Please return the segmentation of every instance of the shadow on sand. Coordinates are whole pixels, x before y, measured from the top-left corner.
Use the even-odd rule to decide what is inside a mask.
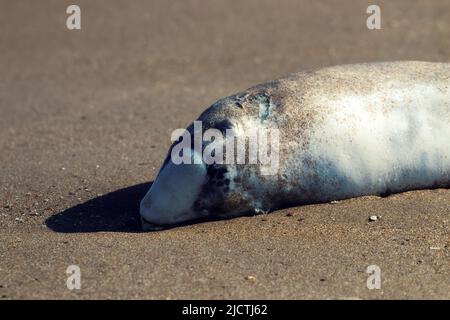
[[[139,213],[139,203],[150,187],[152,183],[144,183],[115,191],[80,204],[54,215],[48,218],[45,222],[48,227],[55,232],[68,233],[83,233],[104,231],[117,232],[141,232]]]

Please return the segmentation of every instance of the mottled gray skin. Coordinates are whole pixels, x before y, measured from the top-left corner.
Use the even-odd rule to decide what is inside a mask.
[[[231,217],[256,212],[267,212],[280,208],[310,203],[325,202],[365,195],[383,195],[415,189],[445,187],[450,186],[450,64],[419,62],[392,62],[337,66],[313,71],[296,73],[286,78],[259,85],[237,94],[217,101],[197,118],[203,122],[203,129],[214,128],[225,130],[243,122],[256,121],[261,128],[278,128],[280,132],[279,170],[275,175],[265,176],[260,174],[257,165],[218,165],[208,166],[208,178],[191,209],[198,214],[198,218]]]

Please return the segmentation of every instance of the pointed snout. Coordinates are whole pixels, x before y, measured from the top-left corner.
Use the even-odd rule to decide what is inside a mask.
[[[206,166],[203,164],[181,164],[177,165],[169,161],[161,170],[152,186],[140,203],[140,210],[142,230],[157,230],[197,218],[197,214],[193,209],[193,205],[201,191],[202,186],[206,180]]]

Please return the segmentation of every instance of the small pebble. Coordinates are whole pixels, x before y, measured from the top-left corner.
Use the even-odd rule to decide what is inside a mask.
[[[24,222],[24,220],[20,218],[15,218],[15,221],[22,223]]]
[[[245,279],[249,281],[254,282],[256,281],[256,278],[255,277],[250,275],[251,276],[246,276]]]
[[[336,200],[334,200],[329,203],[331,204],[337,204],[340,202]]]
[[[368,220],[370,221],[368,222],[373,222],[378,220],[379,218],[379,216],[373,215],[371,216],[370,216]]]

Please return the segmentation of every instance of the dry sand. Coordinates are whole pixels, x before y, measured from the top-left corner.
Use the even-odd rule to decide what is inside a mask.
[[[0,298],[277,298],[450,298],[450,190],[416,191],[384,198],[369,197],[327,204],[298,207],[265,215],[198,224],[159,232],[140,233],[137,217],[138,203],[154,177],[169,145],[172,130],[186,125],[215,100],[255,84],[308,68],[353,62],[407,59],[450,61],[450,1],[377,1],[382,7],[382,30],[369,31],[365,26],[367,1],[290,1],[256,0],[234,1],[179,0],[163,1],[76,1],[82,8],[82,31],[69,31],[65,27],[67,1],[16,1],[0,0],[0,294]],[[71,291],[66,288],[66,267],[74,264],[81,267],[83,289]],[[382,270],[382,290],[368,290],[366,268],[374,263]],[[367,222],[370,215],[382,216],[377,221]]]

